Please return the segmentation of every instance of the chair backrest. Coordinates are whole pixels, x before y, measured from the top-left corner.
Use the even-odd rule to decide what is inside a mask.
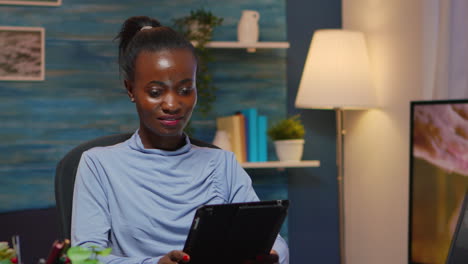
[[[82,143],[70,151],[61,159],[56,168],[55,183],[55,197],[59,220],[60,237],[61,239],[70,238],[71,232],[71,220],[73,197],[74,186],[77,169],[83,152],[94,147],[115,145],[128,139],[134,134],[132,133],[127,133],[123,134],[119,134],[104,136]],[[218,148],[214,145],[196,139],[190,138],[191,144],[203,147]]]

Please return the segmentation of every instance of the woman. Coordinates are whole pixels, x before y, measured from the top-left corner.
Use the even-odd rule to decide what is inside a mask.
[[[204,204],[228,203],[254,201],[259,200],[252,187],[250,178],[237,162],[232,153],[218,149],[195,147],[183,131],[191,116],[197,100],[196,80],[197,62],[193,46],[179,34],[170,28],[161,26],[158,21],[147,17],[130,17],[123,25],[119,36],[119,62],[128,96],[135,103],[140,122],[139,128],[129,140],[113,146],[94,148],[83,154],[78,170],[74,194],[72,224],[72,245],[112,247],[112,255],[102,259],[107,263],[187,263],[191,257],[181,251],[188,233],[196,208]],[[283,263],[288,263],[288,247],[279,235],[271,254],[262,258],[262,263],[273,263],[279,260]],[[214,260],[220,263],[224,260]]]

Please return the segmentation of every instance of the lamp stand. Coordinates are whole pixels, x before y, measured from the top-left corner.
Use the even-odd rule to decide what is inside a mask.
[[[336,118],[336,141],[337,139],[336,152],[337,175],[338,195],[339,219],[339,232],[340,254],[340,263],[345,264],[346,262],[345,258],[344,231],[344,223],[345,219],[344,208],[344,180],[343,176],[344,172],[344,165],[343,167],[344,159],[344,144],[343,144],[345,132],[343,128],[343,108],[335,108]]]

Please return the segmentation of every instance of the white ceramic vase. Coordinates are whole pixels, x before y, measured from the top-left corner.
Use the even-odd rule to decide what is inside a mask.
[[[257,11],[251,10],[243,10],[242,13],[240,20],[238,24],[237,32],[238,34],[238,40],[239,42],[248,43],[254,43],[258,41],[259,37],[259,28],[258,21],[260,17],[260,15]]]
[[[280,140],[274,141],[275,148],[277,156],[280,161],[300,161],[302,158],[303,152],[304,140],[302,139],[295,139],[293,140]]]

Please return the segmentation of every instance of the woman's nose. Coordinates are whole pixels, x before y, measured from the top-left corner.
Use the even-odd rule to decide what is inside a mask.
[[[178,112],[180,109],[180,105],[177,94],[173,92],[168,92],[164,97],[162,104],[162,108],[164,112],[171,113]]]

